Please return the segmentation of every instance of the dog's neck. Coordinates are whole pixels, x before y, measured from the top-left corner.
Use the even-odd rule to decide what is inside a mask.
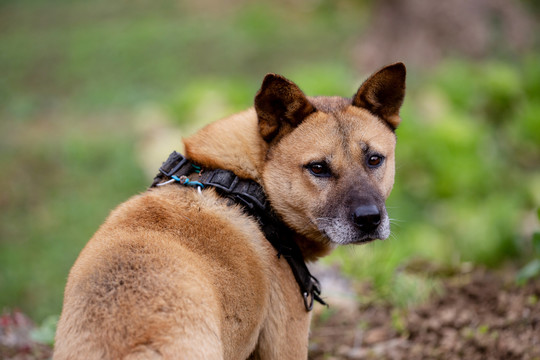
[[[218,168],[233,171],[237,176],[261,183],[262,166],[269,145],[259,136],[256,111],[252,108],[245,111],[223,119],[206,126],[195,134],[184,140],[186,156],[206,168]]]
[[[263,185],[262,180],[262,168],[266,154],[268,150],[268,144],[260,137],[255,109],[251,108],[245,111],[223,119],[206,126],[195,134],[184,140],[186,156],[197,164],[207,168],[230,170],[240,177],[253,180]],[[324,241],[319,242],[310,240],[299,234],[295,233],[294,237],[306,261],[313,261],[327,254],[332,250]]]

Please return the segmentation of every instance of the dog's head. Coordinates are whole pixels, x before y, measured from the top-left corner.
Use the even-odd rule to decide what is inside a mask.
[[[267,75],[255,99],[260,134],[269,146],[262,176],[265,189],[274,209],[290,227],[309,240],[325,245],[321,251],[328,250],[335,244],[356,244],[389,237],[391,224],[384,204],[394,184],[394,155],[396,140],[394,131],[400,122],[399,112],[405,93],[405,67],[401,62],[383,68],[364,82],[352,99],[337,97],[306,97],[297,85],[281,76],[273,74]]]

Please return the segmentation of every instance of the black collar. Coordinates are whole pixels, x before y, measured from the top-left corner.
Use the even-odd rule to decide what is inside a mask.
[[[278,258],[283,256],[288,263],[299,286],[306,310],[311,311],[314,300],[324,305],[327,305],[320,297],[321,291],[319,282],[308,270],[300,250],[293,238],[294,234],[292,230],[281,221],[275,214],[266,198],[263,188],[255,181],[240,178],[230,171],[220,169],[210,170],[206,169],[202,170],[182,155],[174,151],[163,164],[150,187],[160,186],[169,182],[176,182],[181,185],[193,186],[198,188],[213,187],[221,195],[243,206],[247,213],[256,218],[262,231],[267,239],[277,251]],[[198,176],[197,181],[187,178],[192,175]]]

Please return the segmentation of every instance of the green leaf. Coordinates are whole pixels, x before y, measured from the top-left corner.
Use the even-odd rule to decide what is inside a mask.
[[[54,345],[54,340],[59,316],[55,315],[51,315],[44,320],[40,327],[39,327],[31,331],[31,337],[34,341],[52,346]]]
[[[540,275],[540,259],[535,259],[529,263],[519,271],[516,277],[516,281],[520,284],[524,284],[529,280],[539,275]]]
[[[536,255],[536,256],[540,257],[540,232],[535,232],[537,233],[534,233],[532,238],[533,250]]]

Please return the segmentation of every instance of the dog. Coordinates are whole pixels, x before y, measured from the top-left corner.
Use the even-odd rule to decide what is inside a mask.
[[[279,75],[267,74],[250,109],[210,124],[184,141],[186,156],[175,153],[164,163],[151,189],[130,199],[114,210],[81,252],[70,272],[65,290],[63,308],[57,329],[54,356],[55,360],[72,359],[306,359],[308,355],[308,334],[313,300],[324,303],[318,283],[305,266],[332,251],[338,245],[359,244],[389,237],[390,227],[385,201],[394,185],[396,130],[400,122],[399,111],[404,98],[406,70],[402,62],[383,67],[367,79],[352,98],[332,97],[307,97],[296,84]]]

